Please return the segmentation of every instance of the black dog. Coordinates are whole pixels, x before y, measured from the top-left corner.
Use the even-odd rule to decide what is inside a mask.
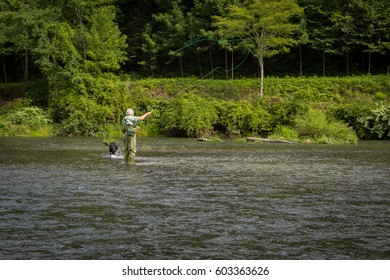
[[[109,154],[112,155],[116,155],[118,148],[119,147],[115,144],[117,143],[112,142],[108,144],[108,143],[105,142],[103,143],[109,147]]]

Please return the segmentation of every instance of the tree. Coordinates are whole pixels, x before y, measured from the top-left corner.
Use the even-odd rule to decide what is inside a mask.
[[[363,16],[360,21],[360,34],[361,34],[359,42],[363,47],[363,52],[368,53],[368,73],[371,74],[371,54],[376,53],[385,54],[390,48],[390,8],[387,0],[374,0],[364,1],[356,0],[358,3],[362,11]]]
[[[78,1],[72,6],[68,6],[62,10],[64,17],[70,15],[74,16],[63,20],[52,21],[49,26],[41,31],[41,35],[33,50],[37,58],[36,63],[49,81],[50,95],[50,106],[52,110],[54,120],[61,123],[61,127],[65,134],[72,135],[95,135],[102,132],[102,125],[98,122],[116,122],[116,112],[121,106],[125,106],[123,101],[126,98],[118,87],[114,87],[118,79],[111,73],[120,69],[120,64],[126,60],[126,37],[121,34],[115,20],[115,8],[110,5],[103,5],[104,0],[97,0],[93,2]],[[121,104],[117,104],[119,100]]]
[[[312,23],[315,22],[315,27],[312,31],[312,42],[314,47],[323,51],[323,55],[325,53],[345,56],[346,60],[346,71],[348,76],[350,73],[350,54],[354,47],[356,47],[359,32],[357,23],[363,20],[366,17],[359,12],[358,4],[362,0],[355,0],[345,1],[334,0],[330,1],[321,1],[316,3],[317,15],[312,16]],[[323,75],[325,76],[325,59],[324,61]]]
[[[171,59],[165,63],[170,64],[176,58],[178,58],[180,72],[182,77],[184,74],[182,57],[184,53],[181,51],[176,51],[179,46],[183,46],[185,43],[187,35],[186,28],[186,17],[184,9],[179,0],[175,0],[170,3],[170,10],[162,13],[154,14],[153,19],[155,25],[154,28],[149,24],[147,25],[143,35],[144,41],[141,48],[145,51],[151,51],[151,53],[147,53],[146,56],[153,56],[152,58],[148,57],[148,60],[142,60],[140,64],[146,66],[149,62],[157,61],[156,54],[160,52],[165,55],[169,55]]]
[[[49,23],[53,21],[58,11],[55,7],[50,6],[46,6],[39,1],[35,0],[29,0],[27,1],[5,1],[0,4],[0,8],[2,12],[0,20],[3,22],[4,28],[2,31],[3,35],[6,39],[2,42],[10,45],[10,50],[16,54],[23,57],[23,72],[24,80],[28,81],[29,77],[30,55],[38,39],[41,35],[41,31],[46,29]]]
[[[228,37],[232,37],[239,38],[242,42],[243,46],[249,50],[255,58],[257,58],[260,70],[260,96],[263,97],[264,77],[264,58],[273,56],[280,53],[288,52],[290,47],[297,43],[291,36],[293,31],[297,28],[297,24],[292,23],[290,19],[301,14],[302,10],[294,0],[247,0],[242,6],[236,5],[229,5],[227,17],[215,16],[215,23],[221,33]]]
[[[195,0],[194,5],[191,9],[187,16],[188,28],[190,44],[193,42],[200,42],[195,45],[196,47],[196,52],[198,60],[199,68],[201,77],[204,77],[201,64],[201,57],[209,57],[211,71],[204,76],[207,76],[211,73],[214,77],[213,53],[213,49],[216,45],[215,40],[217,37],[212,27],[212,23],[211,18],[214,15],[223,15],[226,7],[228,3],[233,3],[238,1],[231,0],[209,1]],[[225,61],[225,65],[228,63]]]
[[[125,50],[127,46],[126,41],[126,36],[123,36],[115,22],[115,10],[113,6],[106,6],[102,7],[99,7],[93,10],[91,14],[87,17],[87,21],[89,24],[89,29],[86,35],[87,48],[86,53],[87,54],[86,59],[93,69],[96,69],[97,73],[101,73],[103,71],[119,70],[120,66],[126,59],[126,54]]]
[[[62,75],[62,78],[69,77],[75,77],[79,73],[87,73],[95,76],[112,71],[116,71],[120,68],[120,64],[126,60],[126,37],[121,34],[118,27],[115,22],[115,10],[113,6],[109,6],[92,5],[92,6],[81,8],[78,6],[74,6],[74,20],[63,21],[59,22],[52,22],[48,28],[44,29],[38,43],[35,47],[34,51],[39,57],[37,63],[45,74],[49,77],[56,75]]]
[[[346,59],[346,67],[347,75],[351,74],[350,73],[349,66],[349,55],[351,48],[355,41],[354,39],[356,35],[355,30],[353,23],[353,16],[349,15],[348,11],[336,11],[331,15],[332,29],[333,36],[335,39],[335,41],[338,45],[335,52],[339,54],[345,55]]]
[[[302,45],[306,45],[309,41],[309,35],[307,31],[307,20],[305,14],[302,14],[298,30],[297,29],[298,33],[299,39],[298,37],[299,49],[299,73],[301,77],[303,74],[302,49]]]
[[[0,56],[2,60],[1,62],[2,64],[2,70],[4,77],[4,82],[7,83],[7,77],[5,61],[4,57],[6,56],[7,52],[6,43],[7,41],[4,32],[0,32]],[[6,30],[6,26],[5,21],[4,21],[0,19],[0,30]],[[0,12],[0,16],[1,18],[1,14]]]
[[[153,38],[151,25],[147,24],[145,27],[145,32],[142,34],[143,40],[141,44],[141,51],[147,55],[144,59],[138,62],[138,64],[142,66],[146,71],[150,71],[152,77],[154,76],[154,72],[157,67],[157,56],[159,49],[159,47],[157,43]]]
[[[168,11],[170,9],[172,0],[116,0],[115,2],[118,14],[117,19],[118,24],[123,34],[126,34],[128,46],[127,51],[129,59],[122,69],[134,71],[140,70],[143,74],[154,76],[155,72],[158,68],[158,59],[160,47],[156,40],[154,31],[155,27],[154,22],[153,15]]]
[[[305,4],[305,14],[307,18],[307,27],[309,35],[309,40],[311,47],[322,52],[322,75],[325,76],[326,74],[326,54],[333,54],[337,52],[334,49],[335,42],[335,38],[331,36],[331,23],[330,18],[331,16],[329,12],[324,10],[326,7],[331,10],[330,3],[323,3],[323,0],[307,0]]]
[[[211,24],[212,15],[222,15],[228,3],[235,3],[239,0],[228,0],[212,1],[196,0],[192,3],[188,1],[174,0],[167,3],[166,8],[152,15],[152,20],[145,24],[144,32],[142,36],[143,42],[141,43],[143,60],[137,63],[149,70],[153,70],[161,66],[161,61],[168,65],[177,59],[179,62],[180,75],[184,76],[184,64],[187,60],[194,64],[189,67],[193,72],[199,72],[201,77],[204,77],[202,67],[202,61],[209,59],[211,67],[211,71],[206,76],[213,73],[214,68],[213,63],[213,54],[212,50],[217,46],[215,38],[215,33]]]

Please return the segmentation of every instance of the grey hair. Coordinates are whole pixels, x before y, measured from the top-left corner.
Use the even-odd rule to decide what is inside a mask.
[[[130,108],[126,110],[126,115],[134,115],[134,113],[133,109]]]

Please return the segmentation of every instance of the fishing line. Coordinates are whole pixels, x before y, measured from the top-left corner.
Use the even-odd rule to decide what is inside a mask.
[[[229,69],[224,68],[219,66],[215,68],[211,71],[205,75],[201,77],[193,83],[188,86],[175,94],[172,98],[176,97],[179,94],[185,91],[195,85],[201,80],[205,78],[213,73],[218,70],[220,70],[224,72],[224,73],[233,71],[239,68],[247,59],[250,53],[249,50],[248,52],[244,58],[236,67]]]
[[[182,90],[176,93],[172,98],[176,97],[179,94],[185,91],[190,88],[196,84],[201,80],[205,78],[216,71],[219,70],[223,71],[224,73],[233,71],[239,68],[245,62],[248,57],[250,53],[250,51],[249,50],[247,54],[244,58],[236,67],[229,69],[224,68],[219,66],[215,68],[211,71],[205,75],[200,78],[192,84],[191,84]],[[243,40],[239,39],[223,39],[223,40],[212,38],[200,38],[196,40],[195,40],[179,49],[174,51],[173,54],[174,54],[182,50],[200,42],[206,41],[223,42],[228,42],[226,43],[235,42],[240,42]]]
[[[200,42],[205,41],[223,42],[240,42],[243,40],[239,39],[230,39],[226,40],[226,39],[221,40],[212,38],[200,38],[196,40],[195,40],[188,44],[183,46],[183,47],[173,52],[174,53],[176,53],[182,50]]]

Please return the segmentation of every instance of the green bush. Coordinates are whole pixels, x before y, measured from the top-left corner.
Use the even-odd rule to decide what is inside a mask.
[[[333,110],[333,114],[335,118],[346,123],[349,126],[353,128],[357,135],[359,139],[370,139],[375,138],[371,130],[368,125],[372,110],[375,108],[375,104],[371,102],[354,102],[347,104],[343,104],[337,107]]]
[[[386,105],[380,104],[377,109],[371,110],[370,115],[363,116],[358,119],[358,123],[359,121],[365,129],[370,131],[372,137],[376,139],[390,139],[390,104]]]
[[[293,123],[296,116],[308,110],[309,106],[305,99],[302,100],[295,96],[291,97],[284,97],[286,98],[278,97],[272,97],[266,98],[266,106],[271,115],[272,119],[272,127],[275,128],[279,126],[291,126]]]
[[[361,139],[390,139],[390,104],[382,103],[369,102],[361,103],[363,102],[355,103],[348,104],[342,105],[334,110],[334,114],[336,118],[345,122],[355,130],[360,140]]]
[[[5,114],[0,116],[0,135],[5,136],[48,136],[52,134],[52,121],[47,112],[40,108],[32,106],[33,107],[25,107],[19,108],[15,107],[18,109],[13,109],[9,111]]]
[[[300,140],[298,136],[298,134],[292,127],[286,126],[278,126],[275,130],[270,136],[271,139],[277,139],[290,141],[295,142],[299,142]]]
[[[25,98],[17,98],[12,101],[8,102],[4,102],[1,104],[0,111],[0,115],[2,115],[7,114],[7,113],[12,111],[16,111],[23,108],[28,107],[32,104],[31,103],[29,99]]]
[[[295,120],[294,128],[302,142],[330,143],[348,143],[352,144],[357,143],[358,139],[355,132],[342,123],[337,121],[330,121],[327,119],[325,114],[318,110],[314,109],[309,109],[306,114],[298,117]]]
[[[53,117],[59,125],[57,132],[60,135],[75,136],[104,136],[108,134],[107,129],[112,125],[119,124],[124,115],[127,108],[132,107],[133,104],[125,89],[124,84],[113,77],[109,79],[103,77],[95,78],[84,74],[69,85],[57,83],[52,84],[52,106]]]
[[[203,137],[211,132],[214,124],[217,119],[217,113],[210,101],[192,93],[185,94],[183,93],[170,101],[169,106],[162,112],[161,117],[160,124],[166,135],[175,136]]]
[[[234,136],[245,136],[256,135],[266,133],[271,130],[271,115],[259,104],[253,104],[247,100],[231,101],[226,101],[214,100],[214,105],[218,112],[218,120],[215,125],[215,128],[225,135],[236,137]]]

